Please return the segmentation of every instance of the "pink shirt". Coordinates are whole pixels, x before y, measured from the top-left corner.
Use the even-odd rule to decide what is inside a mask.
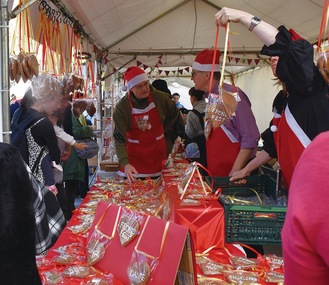
[[[312,284],[321,285],[325,285],[329,284],[329,190],[328,182],[329,174],[329,132],[325,132],[317,136],[305,150],[302,155],[295,169],[289,191],[287,214],[282,233],[282,239],[285,275],[285,285],[308,285]]]

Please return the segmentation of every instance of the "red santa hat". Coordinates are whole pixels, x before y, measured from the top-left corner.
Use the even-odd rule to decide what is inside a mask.
[[[127,86],[123,86],[121,90],[126,91],[128,86],[129,91],[130,90],[136,85],[142,82],[146,81],[150,80],[149,79],[146,73],[140,68],[136,66],[131,66],[133,67],[129,67],[126,71],[123,78],[125,83]]]
[[[193,69],[200,71],[212,71],[213,59],[215,54],[215,60],[214,69],[215,73],[220,71],[220,55],[221,55],[219,50],[216,50],[216,54],[214,50],[213,50],[206,49],[198,53],[193,63],[192,68]]]
[[[297,32],[292,29],[289,29],[289,33],[291,34],[292,40],[293,41],[294,41],[298,40],[303,39]]]

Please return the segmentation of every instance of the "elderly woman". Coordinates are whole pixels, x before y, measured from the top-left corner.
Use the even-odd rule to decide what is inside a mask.
[[[50,168],[49,162],[45,157],[49,155],[51,161],[60,162],[60,151],[58,147],[56,135],[52,124],[46,116],[51,114],[58,109],[62,98],[60,91],[60,86],[56,77],[46,74],[41,74],[37,77],[34,77],[31,82],[32,89],[28,89],[23,99],[20,107],[15,113],[12,120],[12,142],[20,151],[24,160],[30,168],[34,176],[41,182],[49,186],[54,184],[53,172]]]

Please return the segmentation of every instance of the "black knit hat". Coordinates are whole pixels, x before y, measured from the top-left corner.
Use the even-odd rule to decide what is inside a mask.
[[[189,112],[189,110],[185,108],[181,108],[179,109],[182,114],[188,114]]]
[[[161,79],[157,79],[152,82],[153,87],[157,88],[156,89],[166,93],[170,95],[171,97],[171,92],[168,88],[167,83],[166,81]]]

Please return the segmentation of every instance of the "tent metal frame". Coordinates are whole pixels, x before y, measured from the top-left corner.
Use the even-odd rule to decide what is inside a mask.
[[[0,23],[0,32],[1,44],[0,55],[1,85],[0,87],[1,95],[2,128],[0,141],[7,143],[11,142],[10,141],[11,128],[10,123],[10,114],[9,110],[10,102],[10,91],[9,68],[9,28],[8,5],[8,0],[1,0]]]

